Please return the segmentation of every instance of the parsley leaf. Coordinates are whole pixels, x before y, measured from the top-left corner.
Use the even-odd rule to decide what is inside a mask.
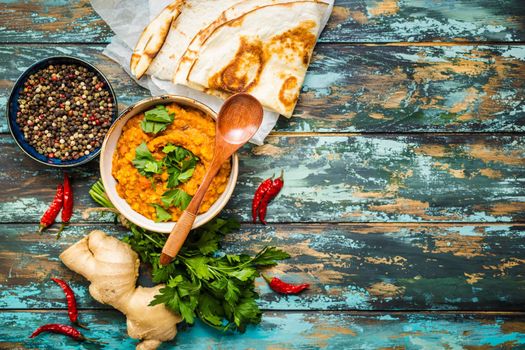
[[[180,315],[186,323],[192,324],[197,317],[211,327],[221,330],[237,330],[243,332],[248,324],[256,324],[260,322],[261,312],[256,302],[258,295],[255,291],[254,281],[259,274],[256,269],[257,265],[271,265],[277,263],[271,258],[289,256],[285,253],[272,247],[265,248],[254,257],[246,255],[218,254],[219,244],[224,235],[240,227],[237,221],[217,218],[198,229],[194,230],[173,262],[164,267],[160,265],[159,258],[162,247],[167,238],[165,235],[146,231],[138,227],[132,228],[132,233],[123,239],[140,255],[142,262],[151,264],[153,281],[157,283],[166,283],[166,287],[162,288],[151,303],[151,305],[162,304]]]
[[[144,113],[144,118],[141,123],[141,127],[144,132],[156,134],[166,129],[168,125],[174,121],[174,114],[170,114],[164,105],[157,105],[154,109],[149,110]]]
[[[152,282],[166,284],[153,299],[149,305],[162,304],[181,316],[186,323],[191,324],[198,318],[209,326],[222,331],[231,330],[245,331],[247,325],[260,323],[262,313],[257,304],[258,295],[255,291],[254,281],[258,274],[257,267],[275,265],[277,260],[289,257],[287,253],[273,247],[266,247],[253,257],[245,254],[220,254],[220,240],[227,234],[239,228],[237,220],[216,218],[191,232],[176,258],[166,266],[160,265],[160,253],[167,239],[167,235],[147,231],[133,224],[129,225],[131,232],[122,239],[140,256],[141,262],[152,267]],[[103,187],[95,184],[97,196],[105,195]]]
[[[172,190],[168,190],[162,195],[161,200],[163,204],[166,208],[171,206],[175,206],[180,208],[181,210],[185,210],[191,201],[192,197],[184,191],[178,188]]]
[[[164,164],[167,168],[168,174],[168,182],[167,184],[168,188],[174,188],[180,184],[188,181],[192,176],[197,163],[199,160],[193,153],[187,150],[182,147],[174,145],[170,143],[163,148],[163,152],[167,154],[164,160]]]
[[[141,175],[148,176],[148,177],[153,175],[162,173],[162,161],[155,160],[153,156],[149,150],[146,143],[142,142],[135,150],[135,158],[132,162],[137,169]]]
[[[266,247],[256,255],[252,262],[255,266],[272,266],[276,265],[278,260],[282,260],[290,258],[289,254],[281,250],[274,247]]]
[[[155,222],[162,222],[171,220],[172,217],[170,213],[166,211],[163,207],[157,204],[153,203],[151,204],[156,210],[156,217]]]
[[[174,145],[170,143],[165,146],[164,146],[162,151],[167,154],[176,150],[177,146]]]

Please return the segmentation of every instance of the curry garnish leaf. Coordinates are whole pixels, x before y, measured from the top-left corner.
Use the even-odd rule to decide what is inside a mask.
[[[288,258],[288,254],[274,247],[266,247],[253,257],[245,254],[226,254],[220,251],[220,242],[225,235],[239,228],[237,220],[217,218],[192,231],[176,258],[166,266],[160,265],[160,254],[167,239],[165,234],[150,232],[130,223],[130,233],[122,239],[137,253],[143,263],[151,266],[153,282],[166,284],[152,300],[150,305],[162,304],[181,316],[186,323],[193,324],[197,318],[209,326],[222,331],[230,330],[244,332],[247,325],[260,323],[261,311],[256,301],[259,297],[255,290],[255,278],[259,276],[258,267],[275,265],[278,260]],[[104,194],[103,187],[97,184],[98,195]]]
[[[146,143],[142,142],[135,150],[135,158],[132,162],[135,167],[139,172],[142,175],[149,177],[155,174],[159,174],[163,172],[162,163],[164,162],[155,160],[155,159],[149,150]]]
[[[149,232],[135,226],[130,234],[123,239],[138,253],[143,262],[152,265],[152,278],[154,282],[167,284],[155,297],[151,305],[162,304],[180,315],[186,323],[193,324],[197,317],[206,324],[220,330],[237,330],[243,332],[248,324],[256,324],[260,322],[261,312],[256,302],[258,295],[255,291],[254,279],[260,275],[256,267],[277,264],[274,258],[289,257],[286,253],[273,247],[266,247],[253,257],[243,254],[238,255],[219,253],[220,243],[224,235],[239,227],[239,223],[232,219],[226,220],[218,218],[192,232],[174,261],[166,266],[160,266],[159,257],[167,235]]]
[[[170,114],[166,107],[163,105],[157,105],[154,109],[149,110],[144,113],[144,118],[141,123],[141,127],[144,132],[156,134],[166,129],[168,125],[174,121],[174,114]]]
[[[177,188],[172,190],[168,190],[162,195],[161,200],[163,204],[166,208],[173,206],[179,207],[181,210],[185,210],[189,204],[193,196],[191,196],[181,189]]]
[[[191,152],[182,147],[170,143],[163,147],[163,151],[166,155],[163,161],[168,173],[168,182],[167,184],[168,188],[174,188],[180,184],[188,181],[192,176],[199,159]]]
[[[156,210],[156,222],[162,222],[171,220],[172,216],[171,215],[168,211],[158,204],[153,203],[151,204]]]

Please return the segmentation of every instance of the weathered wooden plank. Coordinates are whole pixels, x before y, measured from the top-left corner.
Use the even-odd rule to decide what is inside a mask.
[[[246,146],[240,151],[240,173],[236,189],[225,211],[225,215],[233,215],[243,221],[250,221],[250,209],[253,192],[262,180],[283,169],[285,176],[285,186],[279,197],[269,206],[268,217],[269,222],[409,222],[417,221],[494,222],[509,222],[525,219],[525,137],[521,136],[451,135],[344,135],[313,137],[285,136],[270,136],[266,145],[260,147]],[[0,155],[0,188],[4,189],[0,194],[0,222],[37,222],[52,198],[57,184],[62,176],[59,170],[40,165],[27,157],[17,148],[9,135],[0,136],[0,146],[3,151]],[[71,171],[75,181],[76,201],[75,222],[81,220],[81,214],[95,205],[88,195],[88,189],[98,178],[98,163],[92,163]],[[93,216],[89,220],[100,220]]]
[[[413,41],[523,41],[525,37],[523,23],[525,16],[521,0],[512,0],[503,2],[492,0],[452,0],[436,2],[429,0],[411,0],[407,1],[389,0],[337,0],[331,19],[320,40],[326,42],[388,42]],[[92,9],[88,0],[62,1],[47,0],[35,2],[4,0],[0,3],[0,22],[3,28],[1,42],[108,42],[113,34],[111,30]]]
[[[378,313],[370,314],[305,312],[301,313],[270,312],[263,315],[262,323],[255,327],[250,327],[245,334],[226,334],[213,330],[198,322],[194,327],[180,331],[175,340],[165,344],[159,349],[169,349],[175,347],[182,350],[217,349],[253,349],[257,350],[280,349],[450,349],[501,349],[520,348],[525,345],[525,319],[523,314],[510,315],[504,314],[385,314]],[[45,334],[33,339],[27,338],[31,331],[43,323],[60,321],[67,322],[67,315],[63,312],[53,311],[13,312],[0,312],[0,349],[7,349],[78,349],[133,349],[137,341],[127,337],[124,317],[116,312],[102,311],[90,311],[82,314],[83,318],[90,326],[90,331],[82,331],[87,335],[109,343],[103,347],[87,343],[79,343],[60,335]]]
[[[319,45],[308,73],[294,118],[290,119],[281,118],[276,130],[294,132],[420,132],[478,132],[525,131],[525,46],[377,46]],[[18,76],[35,61],[48,56],[60,54],[74,55],[92,62],[105,72],[116,89],[121,108],[148,96],[149,92],[139,86],[116,64],[101,54],[103,46],[71,46],[9,45],[0,48],[0,61],[6,62],[0,69],[0,102],[5,103],[10,90]],[[5,109],[0,109],[0,131],[7,131],[4,115]]]
[[[282,296],[272,292],[261,278],[256,281],[261,294],[260,307],[270,310],[522,310],[525,302],[525,225],[503,225],[413,224],[291,225],[273,226],[243,225],[240,231],[226,236],[224,247],[226,252],[255,252],[267,245],[282,247],[293,256],[266,273],[283,277],[292,282],[304,281],[311,284],[311,288],[299,296]],[[52,233],[41,236],[35,233],[35,225],[3,225],[1,229],[0,242],[0,308],[20,309],[33,308],[61,308],[64,301],[62,291],[49,279],[55,275],[70,281],[82,308],[104,308],[90,297],[85,280],[62,265],[58,258],[60,252],[92,230],[101,229],[118,237],[124,236],[127,231],[115,225],[77,225],[68,228],[61,240],[57,241]],[[148,283],[147,272],[143,272],[142,283]]]

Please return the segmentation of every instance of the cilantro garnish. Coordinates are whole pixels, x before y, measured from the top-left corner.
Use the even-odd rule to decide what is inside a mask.
[[[176,146],[170,143],[163,148],[163,152],[167,154],[163,161],[168,171],[168,182],[167,184],[168,188],[174,188],[180,184],[185,182],[190,179],[199,160],[193,153],[179,146]]]
[[[153,203],[152,206],[155,207],[156,211],[156,222],[160,222],[167,221],[171,220],[172,217],[170,213],[161,206],[157,204]]]
[[[266,247],[253,257],[245,254],[238,255],[218,253],[223,236],[240,227],[237,221],[217,218],[198,229],[192,231],[181,250],[173,262],[166,266],[161,266],[159,262],[160,253],[167,238],[166,235],[148,232],[134,225],[131,226],[131,234],[122,240],[127,243],[139,254],[141,261],[152,266],[152,278],[155,283],[165,283],[166,285],[153,300],[150,305],[162,304],[180,315],[189,324],[193,324],[197,317],[211,327],[221,330],[237,330],[243,332],[248,324],[258,324],[261,319],[261,312],[256,302],[258,295],[255,291],[254,280],[259,276],[258,267],[276,265],[278,260],[289,258],[288,254],[274,247]]]
[[[149,150],[145,142],[142,142],[135,150],[136,154],[135,158],[132,162],[137,169],[141,175],[147,176],[151,176],[154,174],[159,174],[163,172],[162,166],[163,162],[155,160],[153,156]]]
[[[161,198],[163,207],[157,204],[150,204],[156,207],[157,221],[166,221],[172,218],[167,209],[171,206],[175,206],[184,211],[193,197],[181,189],[175,188],[179,185],[188,181],[192,176],[199,159],[191,152],[182,147],[171,144],[167,144],[162,150],[166,155],[161,161],[157,161],[150,152],[145,142],[144,142],[136,148],[136,154],[135,158],[132,162],[142,176],[152,177],[155,174],[161,174],[165,169],[168,174],[167,186],[170,190],[166,191]]]
[[[180,189],[176,188],[176,189],[165,191],[161,198],[163,205],[167,208],[171,206],[175,206],[180,208],[181,210],[185,210],[191,201],[192,197],[184,191]]]
[[[217,218],[192,231],[176,258],[166,266],[161,266],[159,260],[161,251],[167,239],[167,235],[148,231],[128,222],[131,231],[123,240],[140,256],[141,262],[152,267],[152,282],[167,284],[152,301],[151,305],[162,304],[180,315],[188,324],[192,324],[197,317],[206,324],[220,330],[235,330],[244,331],[247,325],[260,323],[261,312],[256,302],[258,295],[255,291],[254,279],[260,275],[256,268],[276,265],[278,260],[290,258],[287,253],[274,247],[266,247],[253,257],[245,254],[226,254],[220,252],[220,242],[225,235],[239,228],[239,223],[233,219],[226,220]],[[100,180],[92,186],[89,193],[96,202],[104,206],[113,206],[108,200]]]
[[[157,105],[154,109],[149,110],[144,113],[144,118],[141,123],[141,127],[144,132],[156,134],[166,129],[168,125],[174,121],[174,114],[169,114],[167,108],[163,105]]]

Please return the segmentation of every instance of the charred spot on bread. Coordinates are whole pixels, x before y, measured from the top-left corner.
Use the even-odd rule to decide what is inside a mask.
[[[284,81],[279,91],[279,101],[284,105],[286,109],[293,108],[298,98],[298,81],[296,77],[290,76]]]
[[[249,91],[251,87],[256,85],[265,61],[263,43],[257,39],[251,39],[244,36],[240,38],[240,45],[233,59],[222,69],[216,73],[209,79],[208,84],[209,88],[230,92],[242,92]]]

